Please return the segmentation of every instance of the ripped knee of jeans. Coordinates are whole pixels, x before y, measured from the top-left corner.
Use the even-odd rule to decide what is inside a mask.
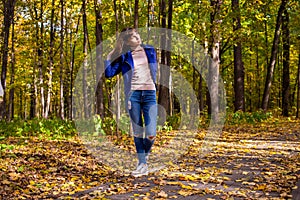
[[[147,136],[148,139],[152,141],[154,141],[156,137],[157,136],[153,136],[149,135],[151,136]]]
[[[134,137],[141,138],[143,138],[143,133],[134,133]]]

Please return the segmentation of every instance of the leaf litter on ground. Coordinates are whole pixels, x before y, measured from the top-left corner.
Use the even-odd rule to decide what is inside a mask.
[[[299,121],[289,121],[281,120],[281,121],[239,125],[225,125],[222,134],[213,150],[204,156],[199,155],[201,151],[201,146],[206,130],[199,129],[192,143],[181,156],[177,157],[176,161],[172,160],[165,168],[142,177],[136,178],[116,172],[90,154],[86,147],[77,136],[67,140],[50,140],[38,137],[10,137],[2,139],[0,143],[14,147],[1,150],[0,167],[0,198],[5,199],[41,199],[45,198],[52,199],[143,199],[191,198],[212,199],[216,198],[223,199],[237,198],[258,199],[293,199],[294,195],[299,195],[299,189],[296,184],[300,179],[300,131]],[[176,130],[166,133],[160,132],[154,149],[154,153],[167,146],[171,139],[176,139]],[[114,143],[125,151],[135,151],[129,136],[124,135],[120,138],[112,137],[111,139]]]

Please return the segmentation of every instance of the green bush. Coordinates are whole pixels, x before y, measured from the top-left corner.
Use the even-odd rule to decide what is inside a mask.
[[[230,124],[236,124],[247,123],[252,124],[256,123],[261,122],[268,119],[272,117],[272,113],[270,112],[265,112],[261,111],[251,112],[253,113],[247,112],[238,111],[234,113],[229,113],[227,117],[227,123]]]
[[[76,130],[73,122],[69,120],[53,119],[41,119],[23,120],[17,119],[10,122],[2,121],[0,121],[0,136],[3,137],[10,137],[8,136],[16,137],[20,137],[41,136],[45,136],[52,139],[57,139],[61,138],[72,137],[76,134]]]

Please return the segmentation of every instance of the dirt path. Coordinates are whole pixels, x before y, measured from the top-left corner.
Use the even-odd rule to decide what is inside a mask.
[[[96,187],[82,193],[76,193],[71,197],[81,199],[102,199],[100,198],[112,199],[202,199],[300,199],[300,134],[297,124],[283,126],[269,126],[265,128],[257,127],[228,127],[223,132],[222,136],[218,141],[213,151],[208,154],[204,157],[199,156],[200,146],[197,142],[189,151],[174,163],[157,172],[142,177],[136,178],[129,176],[121,176],[113,182]]]

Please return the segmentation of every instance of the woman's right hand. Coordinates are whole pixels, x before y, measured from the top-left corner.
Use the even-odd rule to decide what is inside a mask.
[[[107,56],[107,60],[111,60],[112,53],[115,51],[113,49]]]

